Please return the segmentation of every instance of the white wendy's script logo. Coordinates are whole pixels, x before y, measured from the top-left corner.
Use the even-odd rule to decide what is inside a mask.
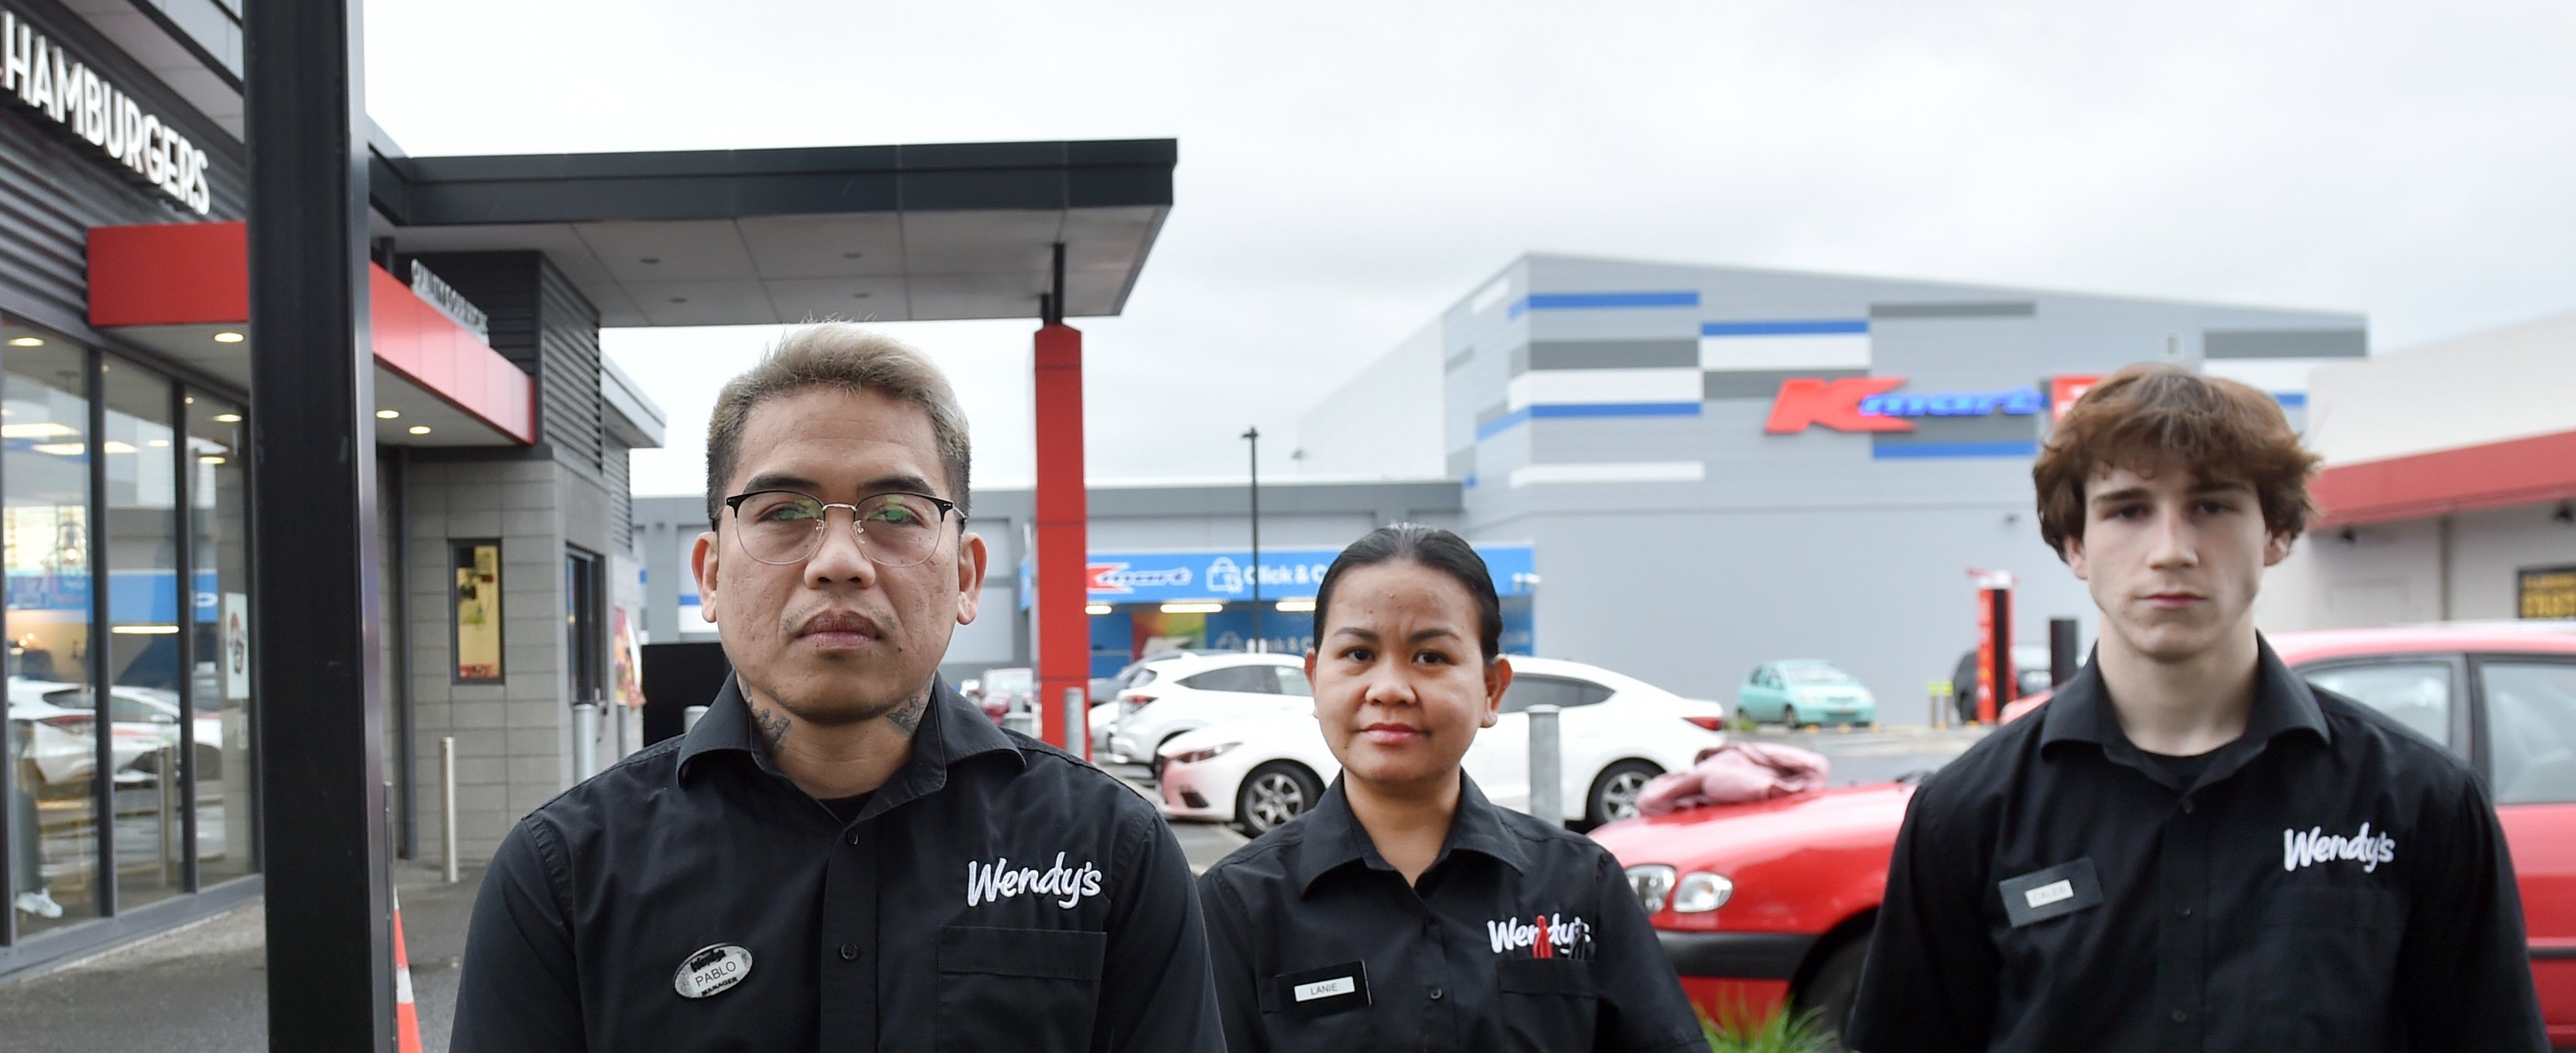
[[[2396,841],[2384,833],[2374,835],[2368,822],[2364,822],[2356,834],[2348,837],[2326,833],[2321,826],[2308,831],[2284,830],[2285,870],[2296,871],[2305,866],[2340,860],[2362,862],[2364,872],[2373,872],[2379,864],[2394,861]]]
[[[1071,909],[1085,897],[1099,895],[1103,874],[1087,861],[1072,870],[1065,866],[1066,853],[1058,852],[1052,867],[1045,870],[1024,867],[1013,869],[1006,856],[990,864],[968,863],[966,902],[970,907],[986,902],[994,902],[1028,893],[1057,897],[1056,906]]]

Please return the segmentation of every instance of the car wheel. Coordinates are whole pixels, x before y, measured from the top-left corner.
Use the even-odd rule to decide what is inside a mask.
[[[1813,1011],[1821,1028],[1837,1040],[1836,1049],[1840,1049],[1839,1033],[1854,1003],[1868,943],[1866,933],[1844,941],[1817,969],[1797,994],[1794,1008],[1800,1012]]]
[[[1594,826],[1638,815],[1637,802],[1646,784],[1662,772],[1657,766],[1643,761],[1625,760],[1610,765],[1595,780],[1588,795],[1585,820]]]
[[[1247,835],[1257,837],[1311,810],[1319,802],[1323,788],[1318,778],[1303,766],[1290,762],[1276,761],[1261,765],[1248,774],[1236,797],[1237,825]]]

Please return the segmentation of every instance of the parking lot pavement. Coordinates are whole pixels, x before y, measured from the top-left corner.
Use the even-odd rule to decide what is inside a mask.
[[[1185,821],[1170,824],[1193,872],[1200,873],[1248,841],[1246,837],[1225,824]],[[1114,775],[1149,800],[1158,800],[1148,767],[1142,765],[1102,764],[1102,769]]]
[[[1987,727],[1933,729],[1914,726],[1849,731],[1827,730],[1786,731],[1770,726],[1754,732],[1733,732],[1741,740],[1786,744],[1813,750],[1827,757],[1831,766],[1829,780],[1835,787],[1887,781],[1909,773],[1935,771],[1991,732]]]

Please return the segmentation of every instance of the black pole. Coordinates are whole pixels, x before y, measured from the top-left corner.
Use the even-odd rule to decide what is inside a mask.
[[[1261,556],[1259,533],[1258,444],[1259,432],[1255,426],[1240,436],[1249,442],[1250,450],[1250,515],[1252,608],[1252,636],[1254,643],[1250,650],[1257,652],[1265,649],[1262,627]]]
[[[377,677],[380,607],[374,586],[380,564],[367,273],[369,253],[360,10],[354,0],[258,0],[246,13],[246,138],[250,160],[250,313],[253,338],[251,432],[253,506],[265,511],[252,522],[253,645],[262,829],[281,836],[265,845],[266,895],[273,905],[267,924],[268,1049],[282,1051],[391,1049],[393,995],[382,746],[383,700]]]
[[[2050,622],[2051,680],[2052,686],[2061,686],[2073,679],[2082,664],[2083,656],[2079,649],[2078,622],[2073,618],[2053,618]]]

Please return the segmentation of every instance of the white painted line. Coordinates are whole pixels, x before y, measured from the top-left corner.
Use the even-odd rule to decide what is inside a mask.
[[[1508,482],[1512,488],[1540,485],[1586,483],[1699,482],[1706,478],[1706,464],[1699,461],[1664,462],[1557,463],[1522,466],[1511,471]]]

